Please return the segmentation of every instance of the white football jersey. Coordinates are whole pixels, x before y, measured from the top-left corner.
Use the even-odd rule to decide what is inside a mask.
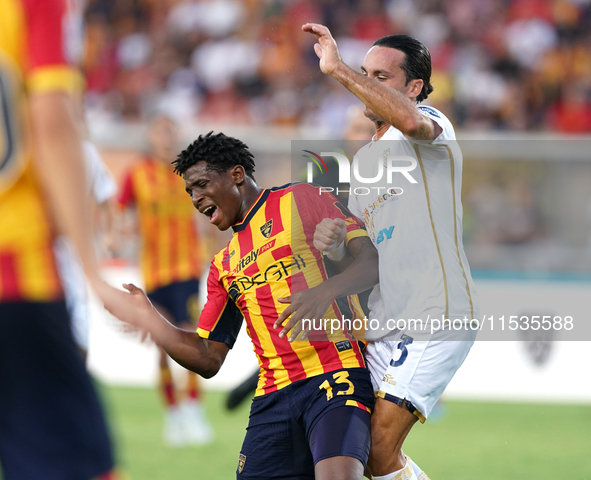
[[[374,140],[360,149],[356,155],[359,175],[352,168],[349,208],[352,213],[364,221],[369,235],[379,254],[379,284],[368,299],[372,317],[380,321],[380,329],[366,332],[366,340],[382,339],[392,331],[385,326],[388,319],[420,319],[424,321],[435,316],[449,318],[473,318],[477,313],[477,301],[474,286],[462,243],[462,210],[461,199],[462,155],[451,123],[441,112],[429,106],[418,106],[419,110],[442,128],[441,134],[432,142],[412,140],[392,126],[379,141]],[[416,167],[403,173],[393,172],[388,179],[387,166]],[[381,170],[381,179],[364,184],[358,177],[365,179],[378,178]]]

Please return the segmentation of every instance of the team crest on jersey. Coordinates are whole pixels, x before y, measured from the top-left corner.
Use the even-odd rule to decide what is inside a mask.
[[[271,220],[267,221],[260,229],[260,230],[262,234],[265,238],[270,238],[272,230],[273,222],[272,218]]]
[[[239,457],[238,467],[238,471],[240,474],[243,470],[246,460],[246,456],[242,454],[240,454]]]

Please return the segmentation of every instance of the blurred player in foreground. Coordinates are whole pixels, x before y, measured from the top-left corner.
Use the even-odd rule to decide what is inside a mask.
[[[210,134],[200,137],[178,156],[175,171],[184,177],[186,190],[194,206],[220,230],[234,229],[232,240],[213,259],[208,279],[208,299],[199,320],[197,333],[181,330],[169,323],[152,306],[139,289],[129,284],[131,308],[111,311],[114,315],[131,324],[146,329],[171,357],[184,366],[208,378],[216,374],[237,337],[244,317],[261,368],[258,386],[252,405],[249,424],[239,459],[237,478],[254,480],[279,478],[361,480],[369,449],[369,414],[374,398],[360,343],[338,331],[336,344],[321,331],[319,340],[302,339],[308,331],[291,344],[283,331],[274,328],[275,322],[291,315],[293,324],[302,318],[352,318],[350,295],[376,284],[378,271],[367,266],[378,266],[376,253],[361,224],[331,195],[319,195],[318,189],[308,184],[297,184],[263,190],[253,179],[254,163],[252,155],[242,141],[223,135]],[[322,255],[311,245],[316,224],[324,217],[340,218],[347,224],[346,245],[354,259],[346,271],[330,278]],[[286,310],[282,303],[292,300]]]
[[[58,264],[58,269],[64,290],[66,303],[71,317],[73,335],[79,350],[86,362],[89,340],[89,321],[90,313],[88,305],[88,295],[84,271],[73,246],[64,236],[57,238],[54,249]],[[117,185],[114,179],[103,162],[97,149],[90,141],[84,141],[83,146],[84,158],[87,175],[88,194],[92,200],[92,206],[96,207],[92,213],[97,213],[101,226],[105,227],[104,235],[106,239],[111,236],[113,228],[113,209],[111,199],[117,194]]]
[[[379,253],[380,281],[370,297],[371,318],[380,319],[382,328],[366,332],[368,365],[378,397],[371,422],[372,446],[368,466],[374,480],[383,480],[427,478],[420,468],[402,453],[402,443],[418,419],[424,422],[472,346],[476,333],[469,329],[461,334],[449,336],[449,331],[434,335],[429,341],[413,338],[415,333],[404,331],[393,332],[387,325],[387,319],[465,318],[472,319],[477,312],[474,287],[462,243],[461,171],[462,159],[451,123],[442,113],[432,107],[418,106],[430,93],[431,59],[427,48],[414,38],[404,35],[392,35],[378,39],[367,53],[359,74],[343,63],[334,40],[327,27],[316,24],[305,24],[303,30],[316,36],[318,43],[313,47],[320,60],[320,69],[340,82],[364,103],[366,116],[375,123],[377,132],[373,140],[357,153],[360,164],[366,168],[364,178],[375,178],[381,163],[389,157],[414,158],[419,166],[416,184],[406,184],[403,194],[390,193],[385,179],[371,184],[370,195],[350,195],[349,206],[352,213],[364,221],[369,234]],[[344,231],[342,223],[325,218],[315,234],[315,246],[337,260],[347,254],[342,245]],[[369,186],[354,179],[351,183],[351,190]]]
[[[195,211],[187,200],[183,180],[173,172],[171,162],[176,156],[179,141],[176,124],[167,116],[157,116],[150,121],[149,132],[150,154],[134,166],[125,179],[119,200],[120,205],[128,209],[135,205],[141,241],[141,270],[147,294],[154,306],[171,322],[179,327],[191,330],[198,316],[199,304],[199,280],[202,268],[201,246],[196,224]],[[205,416],[196,375],[189,370],[187,380],[187,397],[181,401],[178,391],[175,387],[167,354],[160,348],[160,378],[163,397],[166,403],[164,441],[171,446],[181,446],[185,444],[204,444],[213,440],[213,431]]]
[[[79,98],[83,79],[63,55],[82,45],[74,40],[66,42],[65,31],[76,32],[64,0],[1,0],[0,5],[0,151],[0,463],[5,480],[112,479],[113,458],[109,437],[97,395],[74,342],[52,248],[57,230],[68,237],[76,248],[88,279],[101,299],[116,307],[123,295],[102,282],[98,275],[94,253],[79,121]]]

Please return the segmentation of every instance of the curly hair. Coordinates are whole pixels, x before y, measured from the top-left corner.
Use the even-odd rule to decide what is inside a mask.
[[[432,69],[430,52],[424,44],[418,40],[408,35],[399,34],[382,37],[374,42],[373,46],[387,47],[402,51],[405,55],[405,60],[401,68],[405,72],[406,78],[406,83],[415,79],[419,79],[423,80],[423,87],[420,93],[416,98],[416,102],[419,103],[426,99],[434,89],[430,82],[431,78]]]
[[[178,155],[176,160],[171,163],[174,165],[174,172],[181,176],[192,166],[202,161],[207,162],[207,169],[222,173],[237,165],[241,165],[244,169],[246,174],[254,180],[253,173],[255,169],[254,157],[249,150],[247,145],[235,138],[227,136],[221,132],[216,134],[211,131],[205,135],[201,135],[184,150]]]

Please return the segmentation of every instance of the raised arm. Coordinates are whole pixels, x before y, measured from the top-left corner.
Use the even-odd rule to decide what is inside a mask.
[[[318,43],[314,45],[314,50],[320,60],[320,68],[323,73],[332,76],[362,101],[366,106],[370,110],[386,124],[393,126],[409,137],[418,140],[434,140],[441,132],[441,127],[431,119],[421,114],[417,107],[414,99],[419,95],[423,87],[423,80],[415,79],[400,85],[401,90],[383,83],[393,83],[393,76],[398,74],[399,65],[394,61],[389,68],[379,69],[366,69],[362,67],[363,74],[356,72],[344,63],[340,55],[335,41],[327,27],[319,24],[309,23],[302,26],[303,31],[313,34],[317,39]]]

